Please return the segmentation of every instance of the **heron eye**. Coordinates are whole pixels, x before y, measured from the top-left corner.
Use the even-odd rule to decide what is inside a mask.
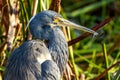
[[[38,48],[36,48],[36,51],[38,51]]]
[[[54,16],[53,21],[57,22],[55,21],[58,21],[57,17],[55,17]]]
[[[40,49],[38,48],[36,48],[36,51],[40,52]]]
[[[58,18],[54,17],[53,20],[56,20]]]
[[[65,21],[61,19],[63,18],[58,17],[54,17],[53,20],[54,23],[59,23],[61,24]]]

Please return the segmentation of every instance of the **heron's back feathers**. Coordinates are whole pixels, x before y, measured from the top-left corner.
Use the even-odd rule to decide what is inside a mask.
[[[43,78],[46,77],[44,80],[60,80],[57,78],[60,78],[59,69],[56,65],[57,64],[53,62],[51,58],[51,56],[47,48],[43,42],[39,40],[30,40],[32,41],[27,41],[25,42],[18,48],[13,52],[8,60],[8,61],[5,73],[4,80],[43,80]],[[55,74],[53,73],[52,75],[52,72],[58,73],[59,74]],[[49,78],[50,76],[55,77],[53,78]],[[48,79],[47,78],[48,77]]]

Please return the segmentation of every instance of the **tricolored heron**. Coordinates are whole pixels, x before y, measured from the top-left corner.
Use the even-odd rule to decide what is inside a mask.
[[[40,45],[38,49],[40,49],[39,54],[38,53],[37,55],[35,52],[36,49],[34,47],[39,46],[36,43],[36,41],[31,41],[31,45],[34,42],[33,46],[29,46],[26,45],[26,48],[29,47],[27,50],[27,52],[23,47],[25,46],[23,46],[24,44],[28,44],[29,45],[29,41],[23,44],[22,46],[13,52],[8,61],[7,69],[5,75],[5,79],[6,80],[8,80],[8,78],[6,78],[8,76],[12,77],[16,72],[16,79],[11,79],[14,80],[19,80],[19,78],[23,77],[25,77],[21,80],[35,80],[30,78],[31,76],[38,80],[43,78],[40,78],[45,76],[40,75],[41,74],[45,72],[44,66],[48,66],[50,70],[51,67],[53,71],[49,71],[49,69],[47,72],[49,75],[49,72],[54,76],[54,79],[48,79],[49,80],[61,80],[59,79],[55,79],[60,77],[57,76],[61,76],[65,70],[68,59],[68,46],[63,33],[60,28],[62,26],[70,26],[74,28],[86,31],[95,34],[93,35],[97,35],[98,33],[94,31],[76,24],[64,19],[63,19],[61,15],[53,11],[48,10],[39,13],[30,19],[28,25],[30,25],[30,31],[33,36],[34,37],[41,40],[47,41],[47,45],[46,43],[47,48],[43,47],[45,48],[42,50]],[[53,65],[57,64],[57,66],[52,67],[54,66],[44,64],[45,60],[49,59],[47,57],[43,62],[44,65],[41,71],[38,68],[40,64],[42,67],[41,59],[44,59],[44,57],[40,57],[39,55],[40,54],[44,54],[42,55],[46,56],[50,57],[49,56],[45,54],[48,47],[49,53],[52,57],[52,60],[56,63],[53,63]],[[22,68],[27,69],[25,68],[30,67],[31,70],[22,72],[21,69]],[[60,70],[60,74],[56,75],[58,74],[54,73],[54,68],[55,68],[55,72],[57,72],[59,73]],[[33,61],[31,63],[31,58],[28,57],[34,57]],[[29,58],[27,62],[24,61],[25,58]],[[18,63],[14,63],[14,61],[18,61]],[[49,77],[50,76],[46,75],[46,78]],[[14,70],[12,73],[12,69],[14,68]],[[24,75],[26,73],[28,73],[28,75]],[[32,53],[30,49],[34,50],[32,51]],[[37,67],[37,69],[35,68],[33,67]],[[23,74],[24,76],[20,76]],[[34,54],[37,56],[32,55]],[[40,43],[43,44],[43,43],[44,42]],[[36,60],[39,59],[39,61]],[[59,67],[59,71],[58,69]],[[37,78],[36,76],[37,74]],[[40,76],[39,78],[39,74]],[[30,63],[27,63],[28,62]],[[24,67],[25,66],[27,67]],[[44,72],[41,72],[42,71]],[[36,74],[33,74],[34,73]],[[29,76],[29,79],[28,78]]]
[[[65,39],[65,37],[63,33],[60,28],[62,26],[69,26],[77,29],[86,31],[95,34],[93,35],[97,35],[98,33],[92,30],[76,24],[69,21],[65,19],[63,19],[61,15],[53,11],[47,10],[49,11],[44,11],[39,13],[33,17],[31,19],[29,23],[30,23],[30,29],[31,33],[33,36],[34,37],[40,39],[46,40],[48,41],[47,46],[49,50],[49,51],[51,54],[53,59],[58,65],[60,69],[60,72],[63,73],[64,69],[68,59],[68,47],[67,43]]]

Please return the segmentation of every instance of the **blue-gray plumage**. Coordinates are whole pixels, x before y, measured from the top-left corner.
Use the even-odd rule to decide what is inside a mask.
[[[60,80],[60,72],[58,67],[54,61],[52,61],[51,56],[47,48],[44,43],[38,40],[30,40],[32,41],[27,41],[25,42],[18,48],[13,52],[8,60],[8,61],[5,73],[4,80]]]
[[[67,63],[68,59],[68,46],[64,35],[59,26],[60,25],[56,26],[58,25],[54,26],[49,25],[52,24],[54,24],[53,19],[54,21],[55,16],[61,17],[62,16],[57,13],[52,11],[44,11],[42,12],[41,12],[36,15],[35,16],[31,21],[30,24],[30,29],[31,33],[33,36],[34,37],[42,40],[46,40],[48,41],[47,46],[49,50],[49,51],[51,54],[53,59],[57,64],[59,67],[61,74],[63,73]]]
[[[92,30],[76,24],[64,19],[63,19],[61,15],[53,11],[47,10],[48,11],[44,11],[39,13],[33,17],[31,19],[29,23],[30,27],[31,35],[32,33],[33,37],[43,40],[47,41],[48,42],[47,45],[48,48],[50,53],[51,53],[52,58],[57,64],[60,70],[61,74],[62,75],[66,67],[66,66],[68,59],[68,45],[64,35],[60,28],[62,26],[72,26],[74,28],[86,31],[94,34],[95,35],[99,34],[97,33],[96,32]]]

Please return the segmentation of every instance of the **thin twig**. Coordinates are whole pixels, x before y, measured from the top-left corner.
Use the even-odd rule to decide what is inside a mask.
[[[68,45],[70,46],[84,39],[90,35],[91,33],[86,32],[84,33],[80,36],[70,41],[68,41]],[[92,28],[92,30],[96,31],[99,30],[104,27],[105,24],[109,23],[112,19],[113,18],[107,18],[109,19],[105,19],[104,21],[97,25]]]
[[[101,78],[111,69],[117,65],[119,65],[120,63],[120,61],[114,64],[103,72],[94,80],[100,80],[100,78]]]

